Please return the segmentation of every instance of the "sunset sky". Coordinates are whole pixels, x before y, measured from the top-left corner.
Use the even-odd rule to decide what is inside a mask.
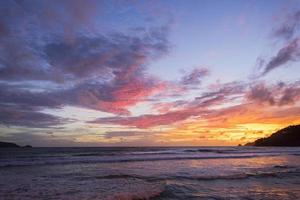
[[[232,145],[243,144],[268,135],[274,131],[289,125],[300,124],[300,1],[256,0],[194,0],[179,1],[173,0],[133,1],[51,0],[47,1],[39,0],[6,0],[0,2],[0,140],[36,146],[136,146],[153,145],[157,146],[176,145],[184,146],[191,145]]]

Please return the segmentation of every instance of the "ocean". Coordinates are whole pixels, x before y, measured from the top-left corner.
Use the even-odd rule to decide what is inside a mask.
[[[0,149],[0,200],[29,200],[36,199],[55,200],[59,199],[68,200],[130,200],[149,199],[154,200],[193,199],[216,200],[230,199],[237,200],[293,200],[300,199],[300,148],[278,147],[138,147],[134,148],[121,147],[101,148],[28,148]]]

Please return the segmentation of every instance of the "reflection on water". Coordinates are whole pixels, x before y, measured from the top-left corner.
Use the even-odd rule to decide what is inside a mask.
[[[238,149],[224,148],[200,149],[196,148],[146,149],[115,150],[97,149],[65,150],[61,153],[57,150],[41,152],[22,153],[2,152],[0,159],[1,163],[0,172],[0,180],[0,199],[113,199],[156,199],[160,200],[175,199],[277,199],[300,199],[300,163],[299,148],[258,149],[256,148]],[[73,155],[80,155],[80,159]],[[108,159],[116,161],[107,162]],[[125,158],[127,161],[119,161]],[[183,160],[184,156],[188,158]]]

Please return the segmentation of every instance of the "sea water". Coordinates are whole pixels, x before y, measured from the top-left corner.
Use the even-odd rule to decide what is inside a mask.
[[[112,148],[26,148],[0,149],[0,199],[6,200],[14,199],[27,200],[35,199],[94,200],[127,200],[150,199],[154,200],[189,199],[212,199],[216,200],[229,199],[240,199],[251,200],[264,199],[277,200],[300,199],[300,148],[278,147],[168,147]]]

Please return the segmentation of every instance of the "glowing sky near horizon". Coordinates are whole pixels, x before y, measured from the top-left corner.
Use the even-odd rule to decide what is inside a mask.
[[[119,146],[212,145],[232,145],[243,144],[268,135],[277,130],[286,126],[300,123],[300,1],[285,1],[207,0],[167,1],[119,1],[73,0],[55,1],[36,0],[28,1],[8,0],[0,2],[0,140],[39,146]]]

